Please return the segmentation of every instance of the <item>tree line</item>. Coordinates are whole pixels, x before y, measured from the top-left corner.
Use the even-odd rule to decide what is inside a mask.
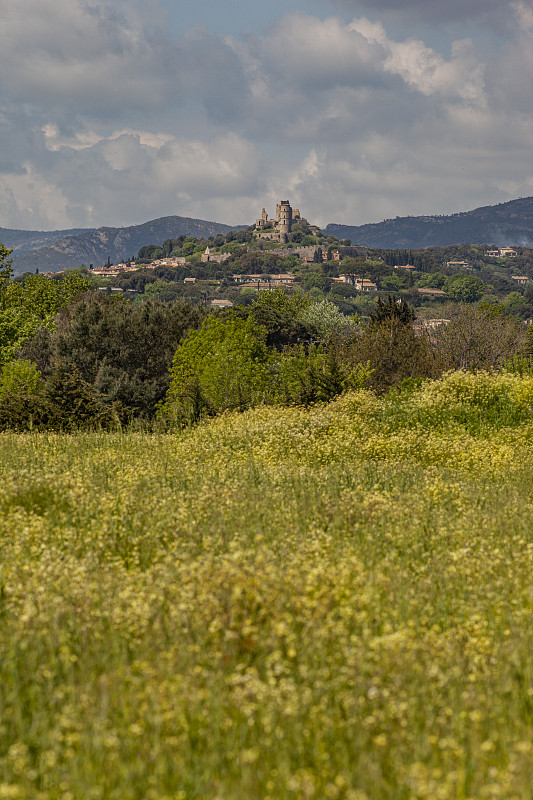
[[[441,375],[446,369],[529,369],[533,334],[499,306],[457,304],[449,324],[436,329],[421,326],[408,302],[392,294],[385,300],[379,297],[364,325],[356,316],[346,317],[333,302],[313,299],[309,292],[262,291],[251,304],[209,313],[205,308],[181,300],[165,303],[155,299],[138,304],[94,291],[89,279],[75,270],[56,281],[36,275],[22,283],[13,282],[6,248],[1,253],[0,286],[0,429],[26,430],[31,429],[69,430],[86,427],[169,427],[186,425],[227,410],[247,408],[259,404],[306,405],[326,401],[345,391],[366,387],[383,393]]]

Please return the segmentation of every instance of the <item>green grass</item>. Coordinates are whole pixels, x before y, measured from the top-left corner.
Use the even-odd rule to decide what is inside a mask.
[[[348,800],[494,798],[522,800],[533,797],[533,465],[533,435],[528,379],[458,375],[397,398],[380,399],[364,391],[315,409],[262,409],[224,417],[181,434],[0,435],[0,799],[75,800],[98,798],[122,800],[340,798]]]

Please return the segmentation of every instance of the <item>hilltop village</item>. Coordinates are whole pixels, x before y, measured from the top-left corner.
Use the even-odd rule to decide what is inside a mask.
[[[491,245],[461,245],[413,250],[383,250],[361,246],[325,233],[311,223],[286,199],[277,203],[272,218],[264,207],[250,228],[204,238],[182,236],[143,246],[137,255],[114,265],[109,262],[102,266],[88,269],[100,292],[124,295],[137,303],[149,298],[171,301],[180,297],[201,305],[221,308],[252,303],[258,292],[275,289],[306,292],[316,301],[327,300],[333,302],[343,314],[364,317],[369,314],[378,296],[393,293],[417,309],[418,316],[438,319],[445,318],[446,303],[487,301],[502,302],[516,316],[525,319],[533,318],[533,255],[530,249],[522,247],[495,247]]]

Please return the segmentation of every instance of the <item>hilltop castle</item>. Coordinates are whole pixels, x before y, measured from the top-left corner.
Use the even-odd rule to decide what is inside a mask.
[[[283,200],[276,205],[276,215],[275,220],[269,220],[268,215],[263,207],[261,217],[256,220],[255,230],[258,238],[268,239],[284,243],[289,242],[293,223],[297,223],[307,226],[308,224],[307,220],[301,217],[298,209],[292,209],[288,200]]]

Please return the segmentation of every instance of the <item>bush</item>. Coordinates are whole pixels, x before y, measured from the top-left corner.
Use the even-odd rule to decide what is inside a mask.
[[[363,335],[348,342],[344,348],[342,359],[353,364],[361,363],[368,364],[371,369],[370,387],[379,392],[385,392],[407,379],[436,377],[441,374],[444,368],[444,362],[434,350],[426,337],[417,337],[412,325],[402,322],[398,319],[391,319],[388,323],[369,324],[364,331]]]
[[[154,415],[156,407],[164,398],[169,386],[169,371],[176,348],[189,329],[199,326],[204,316],[204,311],[183,301],[162,303],[152,299],[137,307],[121,298],[90,295],[60,313],[55,330],[49,340],[51,364],[56,365],[73,365],[83,380],[90,385],[105,404],[119,403],[134,417],[149,418]]]
[[[16,360],[4,364],[0,372],[0,399],[7,395],[17,395],[34,396],[40,393],[43,387],[41,374],[36,364],[30,361],[22,360]]]
[[[35,430],[71,431],[115,428],[120,425],[119,410],[117,406],[110,407],[103,404],[89,385],[82,380],[75,369],[70,370],[65,367],[58,367],[52,374],[49,380],[39,393],[7,391],[0,394],[0,430],[28,431]]]
[[[437,348],[448,367],[465,370],[478,370],[498,368],[524,348],[526,337],[524,330],[515,319],[504,315],[500,309],[481,308],[477,309],[471,306],[463,305],[458,310],[447,326],[441,328],[436,332]]]

